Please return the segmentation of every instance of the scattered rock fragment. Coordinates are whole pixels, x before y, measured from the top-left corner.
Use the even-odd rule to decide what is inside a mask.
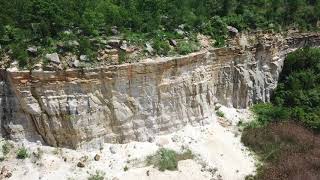
[[[109,149],[112,154],[116,154],[115,147],[114,146],[110,146],[110,148]]]
[[[95,161],[99,161],[100,159],[101,158],[99,154],[96,154],[94,158]]]
[[[77,163],[77,167],[78,167],[82,168],[86,166],[85,165],[84,163],[80,161],[80,162]]]
[[[6,166],[3,166],[1,170],[1,174],[0,179],[4,178],[2,177],[6,178],[10,178],[12,175],[12,174],[8,169]]]

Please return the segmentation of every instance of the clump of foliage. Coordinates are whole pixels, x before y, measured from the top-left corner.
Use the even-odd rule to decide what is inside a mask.
[[[224,117],[225,115],[221,110],[217,110],[216,113],[217,116],[220,117]]]
[[[124,169],[125,172],[129,170],[128,166],[125,166]]]
[[[168,41],[159,39],[155,39],[153,43],[153,46],[157,54],[162,55],[168,55],[170,50],[170,46]]]
[[[147,165],[153,165],[159,169],[160,171],[171,170],[169,171],[177,170],[178,168],[178,161],[189,159],[193,159],[193,155],[191,151],[189,150],[181,154],[178,154],[178,153],[174,151],[169,149],[162,148],[158,150],[156,154],[147,158]]]
[[[290,113],[287,108],[275,106],[273,104],[269,103],[264,103],[266,104],[260,103],[262,104],[257,104],[252,107],[251,108],[255,115],[255,120],[257,121],[252,122],[251,125],[263,126],[271,122],[275,122],[284,121],[288,120],[290,117]]]
[[[88,180],[104,180],[105,179],[104,176],[105,178],[105,173],[101,171],[96,171],[95,174],[91,174],[88,178]]]
[[[2,146],[2,153],[5,155],[9,154],[10,151],[12,147],[12,144],[7,141],[6,140]]]
[[[19,148],[17,152],[17,158],[20,159],[25,159],[29,156],[28,151],[25,147],[21,147],[23,148]]]
[[[119,54],[119,63],[121,64],[125,62],[126,62],[127,58],[128,58],[126,52],[124,51],[120,51]]]
[[[198,51],[199,44],[193,41],[182,41],[178,43],[177,50],[179,54],[185,55],[196,51],[197,49]]]

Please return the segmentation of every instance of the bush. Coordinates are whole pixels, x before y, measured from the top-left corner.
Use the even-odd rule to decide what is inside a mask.
[[[282,107],[274,106],[273,104],[269,103],[264,104],[262,103],[263,104],[258,104],[254,105],[251,109],[254,113],[256,116],[256,121],[261,124],[263,125],[268,123],[268,122],[284,120],[288,120],[290,116],[290,111]]]
[[[168,55],[170,50],[170,46],[167,40],[165,40],[155,39],[153,45],[153,47],[158,55]]]
[[[216,114],[218,117],[224,117],[225,115],[222,111],[218,110],[217,109]]]
[[[4,155],[7,155],[10,151],[12,147],[12,146],[9,142],[5,141],[5,142],[2,146],[2,151]]]
[[[27,48],[27,46],[22,44],[13,44],[11,48],[12,50],[12,56],[16,61],[17,59],[20,68],[24,68],[27,67],[28,63],[28,55],[26,50]]]
[[[178,43],[177,50],[179,54],[184,55],[191,53],[197,50],[198,50],[198,46],[199,46],[198,44],[192,41],[182,41]]]
[[[119,55],[119,62],[120,64],[125,63],[128,57],[127,56],[126,52],[122,50],[120,50]]]
[[[125,172],[129,170],[130,169],[126,166],[125,165],[124,170]]]
[[[17,154],[17,158],[20,159],[25,159],[29,156],[28,153],[27,149],[24,147],[20,148],[19,147]]]
[[[94,44],[91,43],[89,38],[84,36],[80,38],[79,45],[79,55],[87,55],[90,61],[94,60],[96,58],[97,54],[94,48]]]
[[[191,151],[189,150],[188,149],[185,153],[179,154],[174,151],[169,149],[161,148],[162,149],[158,150],[156,154],[147,158],[147,165],[153,165],[159,169],[160,171],[171,170],[169,171],[177,170],[178,166],[178,161],[189,159],[193,159],[193,155]]]

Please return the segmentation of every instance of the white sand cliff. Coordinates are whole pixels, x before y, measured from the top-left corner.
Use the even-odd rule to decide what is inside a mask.
[[[249,113],[245,110],[238,110],[222,107],[221,109],[225,114],[225,118],[210,117],[210,125],[194,127],[189,125],[181,130],[171,134],[162,136],[158,136],[151,142],[133,142],[126,144],[106,144],[98,150],[84,151],[79,150],[59,149],[41,145],[34,143],[23,143],[31,155],[28,159],[22,160],[16,159],[16,151],[21,144],[15,144],[15,149],[12,149],[6,160],[0,163],[1,167],[5,167],[12,175],[9,179],[24,179],[29,180],[37,179],[50,180],[75,179],[77,180],[86,179],[97,171],[105,172],[105,179],[136,180],[205,180],[218,179],[231,180],[244,179],[246,175],[254,173],[255,169],[255,161],[248,151],[240,142],[240,135],[236,128],[237,121],[249,120]],[[178,165],[178,171],[167,171],[161,172],[151,166],[146,166],[145,160],[147,156],[154,154],[160,147],[168,148],[180,152],[184,149],[190,149],[196,157],[192,160],[188,160],[180,161]],[[39,148],[43,153],[40,159],[35,158],[32,152],[37,153]],[[79,161],[83,161],[85,166],[82,168],[76,166]],[[99,161],[93,160],[96,153],[101,157]],[[129,169],[125,171],[125,166]]]

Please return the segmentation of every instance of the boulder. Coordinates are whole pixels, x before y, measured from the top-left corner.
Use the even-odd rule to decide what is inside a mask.
[[[120,49],[126,51],[128,47],[127,43],[125,41],[121,44]]]
[[[80,61],[77,59],[75,59],[72,64],[72,66],[76,68],[80,67]]]
[[[170,45],[174,47],[178,46],[177,45],[177,41],[172,39],[170,39],[169,42]]]
[[[36,55],[38,51],[38,48],[34,46],[30,47],[29,48],[28,46],[27,51],[30,55]]]
[[[87,61],[88,59],[87,55],[80,55],[80,61]]]
[[[236,36],[239,32],[237,28],[236,30],[236,28],[231,26],[227,26],[228,31],[232,36]]]
[[[145,50],[150,54],[153,54],[154,52],[154,50],[150,43],[146,43],[145,46],[146,46]]]
[[[183,30],[179,29],[175,29],[175,30],[177,34],[182,36],[186,34],[185,33]]]
[[[117,26],[113,26],[111,29],[112,34],[114,35],[118,35],[119,33]]]
[[[75,47],[80,46],[79,42],[75,40],[71,41],[68,41],[67,44],[69,47]]]
[[[42,63],[38,63],[33,66],[33,70],[38,71],[42,71],[43,64]]]
[[[111,39],[107,41],[107,44],[112,47],[115,48],[120,48],[121,44],[121,40],[117,39]]]
[[[46,54],[46,56],[45,56],[49,61],[59,65],[61,62],[58,54],[57,53],[53,53],[51,54]]]

